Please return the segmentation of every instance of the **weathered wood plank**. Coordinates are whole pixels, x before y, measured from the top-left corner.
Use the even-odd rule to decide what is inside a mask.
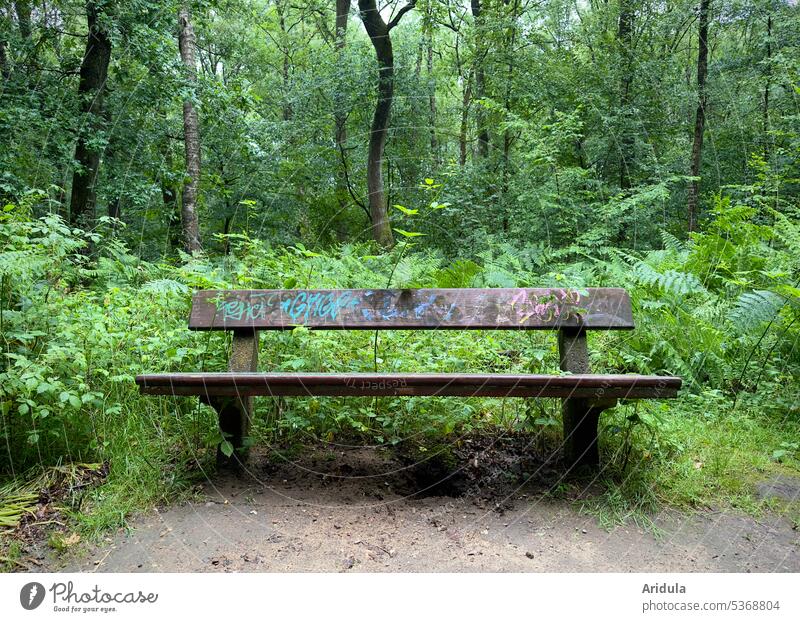
[[[322,329],[551,329],[562,327],[593,329],[630,329],[634,327],[630,300],[626,291],[618,288],[590,288],[583,290],[560,288],[531,289],[499,288],[495,289],[398,289],[310,290],[259,290],[201,291],[195,294],[189,324],[189,329],[202,330],[245,328],[265,330],[290,329],[299,325]]]
[[[166,395],[237,396],[261,395],[284,396],[398,396],[410,395],[446,396],[586,398],[590,400],[607,400],[611,398],[674,398],[681,385],[681,378],[672,377],[624,375],[576,375],[566,376],[495,374],[392,374],[370,373],[345,374],[291,373],[179,373],[146,375],[136,377],[142,393]]]

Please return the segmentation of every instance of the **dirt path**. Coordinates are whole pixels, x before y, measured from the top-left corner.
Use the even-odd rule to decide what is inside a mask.
[[[338,454],[332,466],[328,458],[325,477],[313,474],[320,462],[313,458],[299,465],[257,472],[258,480],[221,475],[206,483],[200,500],[138,517],[130,534],[119,534],[111,543],[92,549],[80,560],[68,564],[64,570],[112,572],[197,571],[542,571],[737,571],[741,572],[800,571],[800,533],[779,516],[761,520],[728,513],[680,514],[666,511],[654,519],[658,534],[629,525],[607,531],[598,527],[596,519],[579,513],[574,504],[531,491],[518,491],[511,509],[501,513],[473,498],[407,497],[397,491],[403,488],[397,474],[377,477],[381,458],[367,449]]]

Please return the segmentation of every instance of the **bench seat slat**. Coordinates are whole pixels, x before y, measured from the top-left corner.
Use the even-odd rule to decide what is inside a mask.
[[[281,396],[441,396],[601,398],[674,398],[681,386],[681,378],[659,376],[582,374],[559,376],[544,375],[436,373],[428,374],[356,373],[175,373],[137,376],[136,381],[142,393],[158,395],[241,396],[250,395]]]
[[[634,327],[630,298],[625,290],[617,288],[589,288],[582,290],[563,288],[514,288],[452,289],[361,289],[339,290],[262,290],[198,291],[193,298],[189,328],[195,330],[286,330],[301,325],[317,329],[383,330],[388,329],[544,329],[573,328],[612,330],[628,330]]]

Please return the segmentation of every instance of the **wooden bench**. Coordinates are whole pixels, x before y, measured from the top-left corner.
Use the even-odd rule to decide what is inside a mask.
[[[614,288],[590,288],[586,290],[508,288],[504,289],[415,289],[199,291],[193,298],[189,327],[193,330],[230,330],[233,338],[227,373],[178,373],[139,375],[135,380],[144,394],[183,396],[195,395],[218,411],[221,431],[237,450],[230,460],[218,452],[219,461],[240,464],[247,458],[243,440],[248,435],[253,409],[253,396],[452,396],[562,398],[564,457],[569,466],[599,464],[597,441],[599,415],[603,410],[615,406],[618,399],[658,399],[675,397],[682,384],[679,377],[591,374],[587,343],[587,330],[628,330],[634,328],[630,299],[625,290]],[[258,330],[288,330],[300,325],[319,330],[457,329],[557,330],[561,370],[569,375],[450,373],[257,373]]]

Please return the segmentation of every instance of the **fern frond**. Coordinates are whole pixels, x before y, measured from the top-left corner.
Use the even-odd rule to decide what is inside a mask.
[[[170,279],[160,279],[145,283],[140,290],[160,295],[183,295],[189,293],[189,288],[184,284],[178,281]]]
[[[451,265],[443,269],[437,271],[434,275],[434,279],[437,287],[442,288],[464,288],[471,287],[476,276],[482,272],[482,267],[474,262],[469,260],[458,260]]]
[[[645,262],[639,262],[633,266],[633,273],[638,282],[644,285],[654,287],[658,287],[662,291],[680,296],[693,293],[705,293],[706,289],[700,281],[694,274],[676,271],[677,270],[668,270],[662,273]]]
[[[728,318],[740,331],[747,331],[763,323],[773,320],[785,304],[785,299],[776,293],[766,290],[757,290],[741,294],[728,314]]]
[[[688,249],[686,243],[673,235],[666,231],[662,231],[661,234],[662,242],[665,248],[675,253],[685,253]]]

